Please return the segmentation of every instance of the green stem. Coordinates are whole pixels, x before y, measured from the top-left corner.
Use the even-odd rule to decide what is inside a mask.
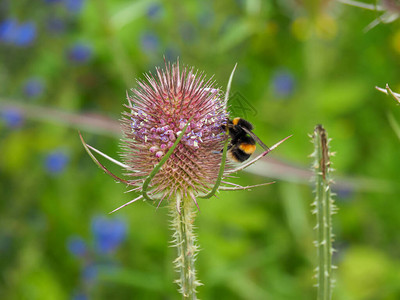
[[[177,248],[177,257],[174,261],[175,267],[180,275],[179,279],[176,280],[179,286],[179,291],[182,295],[183,300],[190,299],[192,300],[197,299],[196,294],[196,287],[200,285],[199,281],[196,278],[195,262],[198,249],[196,243],[196,237],[194,233],[194,227],[193,225],[197,210],[192,199],[185,198],[182,202],[182,207],[179,213],[175,205],[170,205],[172,220],[172,229],[174,230],[173,237],[173,246]],[[177,199],[178,203],[182,200]]]
[[[316,196],[314,204],[315,208],[314,212],[317,217],[317,224],[316,228],[317,232],[317,240],[316,242],[318,258],[317,276],[318,282],[318,291],[317,300],[327,300],[331,299],[332,289],[332,255],[333,251],[332,244],[333,239],[332,230],[332,215],[335,211],[335,206],[331,197],[330,182],[330,161],[329,156],[328,141],[326,133],[322,126],[318,125],[315,129],[313,139],[315,150],[313,156],[315,160],[314,166],[315,170]]]

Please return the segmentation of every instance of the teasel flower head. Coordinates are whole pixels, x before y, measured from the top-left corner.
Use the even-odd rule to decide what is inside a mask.
[[[133,96],[127,96],[129,104],[122,120],[122,125],[124,136],[121,147],[125,150],[122,156],[125,164],[130,167],[127,174],[131,178],[128,184],[141,191],[143,185],[143,177],[148,177],[155,167],[173,146],[180,134],[182,138],[172,153],[148,185],[148,194],[150,198],[158,201],[157,205],[163,201],[169,201],[172,195],[179,195],[180,199],[187,198],[195,199],[196,195],[204,194],[213,186],[217,178],[221,157],[220,152],[227,137],[222,128],[227,119],[226,103],[222,97],[221,90],[215,87],[215,82],[192,68],[184,68],[180,70],[179,61],[175,64],[166,64],[165,70],[156,69],[156,74],[145,74],[146,80],[138,81],[138,88],[132,90]]]

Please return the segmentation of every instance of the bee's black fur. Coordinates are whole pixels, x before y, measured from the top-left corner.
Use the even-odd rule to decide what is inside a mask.
[[[253,130],[253,125],[246,120],[240,118],[236,118],[232,120],[228,119],[227,124],[222,126],[224,130],[228,129],[231,140],[228,146],[228,157],[233,160],[238,162],[242,162],[246,160],[251,156],[255,149],[256,142],[254,138],[249,135],[243,128],[247,129],[249,131]],[[254,147],[250,146],[254,145]]]

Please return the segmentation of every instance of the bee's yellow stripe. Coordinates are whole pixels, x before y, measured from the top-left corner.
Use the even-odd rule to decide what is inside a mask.
[[[240,144],[239,148],[247,154],[251,154],[254,153],[255,149],[256,149],[256,145],[251,144],[247,144],[243,143],[241,144]]]
[[[240,117],[237,117],[232,120],[233,125],[237,125],[240,119]]]

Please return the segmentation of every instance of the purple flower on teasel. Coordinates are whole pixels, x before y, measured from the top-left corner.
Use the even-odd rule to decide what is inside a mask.
[[[45,163],[46,169],[49,173],[56,174],[60,173],[64,170],[66,166],[69,161],[69,157],[63,151],[57,150],[50,153],[46,156]]]
[[[100,216],[96,217],[92,220],[92,230],[94,237],[95,247],[98,252],[102,254],[107,254],[116,250],[119,246],[125,239],[127,230],[126,223],[121,220],[117,219],[108,219]]]

